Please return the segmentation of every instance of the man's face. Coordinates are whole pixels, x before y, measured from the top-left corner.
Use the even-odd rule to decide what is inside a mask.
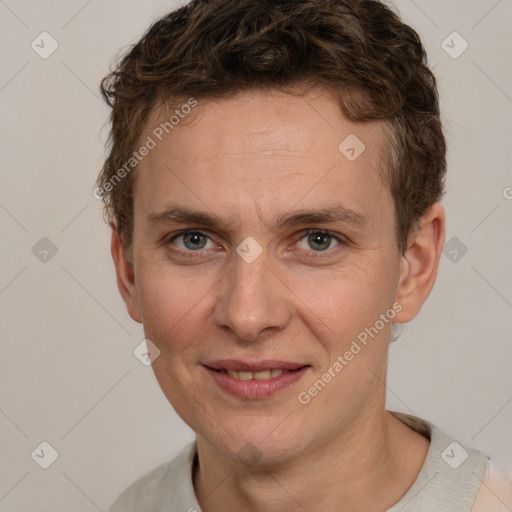
[[[145,336],[159,348],[161,354],[153,363],[154,372],[165,395],[187,424],[223,454],[234,459],[254,444],[256,457],[269,462],[283,461],[328,442],[371,411],[384,408],[384,386],[387,351],[391,320],[373,335],[341,370],[333,370],[333,364],[350,349],[354,340],[393,307],[400,275],[400,259],[394,233],[394,204],[378,173],[385,136],[379,123],[355,124],[344,119],[334,98],[319,90],[302,98],[279,93],[254,93],[216,102],[199,101],[190,118],[165,135],[138,166],[134,191],[134,246],[135,296],[131,316],[144,324]],[[189,221],[163,222],[160,212],[177,207],[203,212],[217,220],[218,226]],[[339,207],[353,212],[333,222],[311,217],[276,223],[296,214]],[[169,119],[173,112],[161,109],[154,112],[140,141],[146,140],[156,126]],[[307,391],[330,368],[333,376],[317,394]],[[250,368],[262,370],[259,375],[226,373]],[[354,135],[366,146],[363,152],[354,143]],[[284,368],[303,368],[278,374]]]

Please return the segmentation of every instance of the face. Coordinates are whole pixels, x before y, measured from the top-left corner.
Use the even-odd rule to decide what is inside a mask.
[[[264,461],[277,462],[310,451],[338,435],[366,411],[384,407],[384,376],[391,323],[415,314],[424,296],[411,305],[395,305],[411,265],[398,253],[394,230],[394,209],[392,197],[382,182],[378,171],[386,136],[379,123],[353,124],[344,118],[333,96],[318,90],[304,97],[256,92],[218,101],[199,101],[192,115],[161,139],[138,166],[134,190],[134,273],[117,258],[118,279],[131,317],[143,323],[145,336],[161,350],[152,367],[162,390],[179,415],[201,437],[225,456],[236,459],[250,446]],[[145,140],[172,112],[161,109],[154,111],[141,140]],[[364,151],[353,142],[358,139],[365,145]]]

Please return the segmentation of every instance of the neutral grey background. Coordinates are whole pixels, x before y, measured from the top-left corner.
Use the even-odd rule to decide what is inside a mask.
[[[130,319],[117,290],[107,228],[102,221],[99,201],[92,196],[93,183],[102,162],[108,110],[99,97],[98,86],[117,50],[136,41],[153,19],[176,6],[174,1],[68,0],[39,1],[0,0],[0,78],[1,160],[0,219],[2,244],[0,278],[1,343],[0,381],[0,511],[105,511],[118,493],[139,476],[174,456],[193,436],[167,403],[150,369],[138,361],[132,351],[144,339],[142,327]],[[512,475],[512,247],[511,224],[512,202],[511,145],[512,93],[510,60],[512,0],[403,0],[395,2],[404,19],[420,32],[438,77],[443,120],[449,145],[449,171],[445,204],[448,220],[445,251],[435,289],[418,317],[404,328],[400,340],[391,346],[387,407],[427,418],[458,440],[491,455],[506,473]],[[50,50],[52,42],[42,32],[47,31],[59,46],[46,60],[30,47],[33,40],[39,52]],[[58,459],[45,470],[35,462],[52,456],[44,440],[58,452]],[[456,58],[465,43],[455,31],[470,45]]]

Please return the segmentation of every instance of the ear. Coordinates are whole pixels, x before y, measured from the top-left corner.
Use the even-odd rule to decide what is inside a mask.
[[[400,278],[397,291],[397,300],[402,306],[402,310],[395,315],[394,322],[403,323],[410,321],[415,317],[430,294],[437,276],[437,271],[445,237],[445,209],[437,202],[429,210],[420,220],[418,228],[409,234],[408,246],[400,262]]]
[[[117,284],[121,295],[126,305],[130,317],[137,322],[142,323],[138,300],[138,294],[135,282],[134,266],[128,261],[125,248],[117,229],[112,224],[111,252],[114,262],[116,270]]]

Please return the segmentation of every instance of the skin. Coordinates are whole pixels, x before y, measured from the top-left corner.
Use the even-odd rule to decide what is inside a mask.
[[[199,465],[192,476],[197,497],[204,512],[309,510],[384,511],[398,501],[415,481],[427,453],[430,442],[385,410],[385,386],[391,321],[306,406],[298,402],[298,393],[305,391],[350,347],[352,341],[397,302],[402,306],[392,321],[403,324],[415,317],[433,287],[444,239],[445,213],[440,203],[433,206],[410,236],[406,253],[400,255],[395,237],[393,199],[377,174],[385,133],[380,122],[353,124],[343,117],[335,99],[326,90],[315,90],[302,97],[276,92],[254,92],[216,101],[200,101],[192,114],[157,144],[138,166],[134,191],[134,265],[130,264],[115,228],[112,233],[112,253],[116,268],[118,285],[131,318],[143,324],[146,337],[158,346],[160,355],[152,365],[162,390],[179,415],[197,434]],[[275,359],[312,365],[300,381],[271,397],[260,399],[235,398],[221,390],[201,364],[207,360],[224,359]],[[207,211],[226,223],[223,229],[202,230],[208,237],[199,239],[200,251],[182,237],[170,241],[182,229],[203,227],[189,224],[149,226],[145,217],[177,204]],[[274,229],[273,216],[341,204],[368,217],[366,226],[316,223]],[[365,143],[366,150],[352,163],[337,148],[350,133]],[[262,247],[261,255],[249,264],[237,254],[236,247],[249,235]],[[328,248],[322,251],[308,240],[306,229],[326,229],[347,243],[338,243],[335,238],[319,239]],[[173,111],[160,107],[153,112],[141,141]]]

